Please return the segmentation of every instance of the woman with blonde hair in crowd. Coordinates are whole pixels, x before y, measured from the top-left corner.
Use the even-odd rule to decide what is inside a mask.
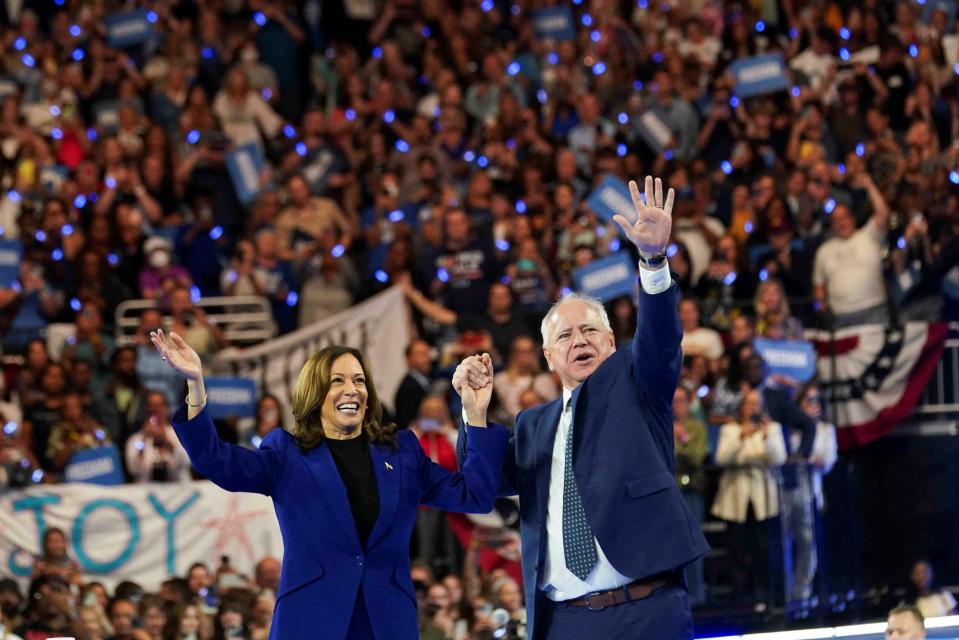
[[[77,611],[73,629],[73,633],[77,640],[106,640],[113,635],[113,629],[103,609],[97,604],[82,605]]]
[[[782,283],[778,279],[770,278],[759,283],[754,298],[754,307],[756,318],[756,334],[766,337],[772,330],[776,336],[781,330],[782,339],[791,340],[802,340],[803,325],[792,314]]]

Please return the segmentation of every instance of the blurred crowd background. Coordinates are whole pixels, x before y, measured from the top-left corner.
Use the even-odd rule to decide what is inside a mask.
[[[0,2],[0,235],[23,246],[15,275],[0,284],[0,328],[4,364],[0,480],[10,488],[57,482],[74,453],[112,443],[119,449],[129,482],[181,482],[195,477],[168,421],[184,396],[179,379],[154,355],[147,333],[159,325],[177,331],[203,356],[249,343],[229,320],[207,314],[203,299],[240,296],[265,299],[277,336],[331,316],[391,286],[402,287],[416,331],[392,415],[400,427],[415,429],[433,460],[455,469],[456,407],[448,375],[463,356],[488,350],[496,362],[494,416],[509,425],[518,411],[557,397],[561,389],[543,365],[538,323],[549,305],[573,286],[572,271],[630,247],[585,201],[606,174],[625,180],[656,174],[677,191],[669,265],[682,290],[684,369],[674,403],[678,482],[717,550],[687,575],[698,612],[761,624],[811,616],[868,615],[865,603],[918,602],[927,616],[954,611],[955,599],[938,587],[919,541],[887,561],[896,581],[862,586],[865,568],[846,562],[838,588],[823,576],[829,540],[829,481],[845,463],[817,385],[768,379],[753,338],[800,339],[805,328],[839,329],[860,324],[956,318],[959,169],[959,41],[954,2],[750,0],[570,0],[569,37],[540,37],[535,16],[550,3],[535,0],[75,1]],[[253,576],[241,576],[220,558],[200,558],[186,576],[171,576],[157,594],[126,582],[110,593],[73,563],[65,534],[50,530],[26,593],[11,579],[0,583],[0,608],[7,628],[29,640],[73,633],[79,638],[266,638],[279,567],[266,557]],[[472,522],[424,509],[411,550],[425,638],[487,638],[500,628],[522,638],[524,626],[515,507],[505,500],[491,521]],[[759,54],[780,54],[786,62],[787,89],[748,98],[736,96],[730,63]],[[284,420],[277,399],[262,396],[250,429],[221,424],[223,438],[252,447]],[[783,445],[798,429],[771,413],[770,388],[817,431],[812,453],[798,462]],[[259,156],[257,196],[250,200],[234,186],[226,160],[233,149],[252,144]],[[108,17],[132,9],[144,9],[150,32],[132,45],[111,48]],[[607,303],[617,342],[631,341],[637,310],[631,295]],[[882,532],[855,530],[845,519],[831,528],[836,550]],[[653,144],[640,117],[653,106],[670,132],[666,144]],[[959,580],[958,559],[947,552],[936,557]],[[946,537],[956,532],[955,502],[952,515],[938,521]],[[748,439],[748,457],[732,456],[729,444]],[[785,462],[797,468],[792,485],[777,469]],[[889,514],[886,528],[911,517],[906,512]],[[55,343],[51,326],[70,329]],[[132,317],[117,312],[137,300]],[[512,622],[493,621],[497,608]]]

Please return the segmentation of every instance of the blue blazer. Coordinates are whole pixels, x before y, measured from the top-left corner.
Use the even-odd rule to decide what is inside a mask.
[[[682,567],[709,551],[699,525],[687,508],[674,479],[674,447],[672,401],[680,373],[682,331],[678,316],[678,287],[674,281],[670,289],[655,296],[640,292],[638,324],[631,348],[614,351],[573,393],[574,444],[573,467],[589,525],[611,564],[622,574],[637,579]],[[562,407],[562,398],[520,413],[506,450],[501,494],[520,496],[521,542],[524,583],[530,639],[543,634],[544,592],[539,589],[546,552],[546,526],[552,450]]]
[[[173,417],[172,423],[195,468],[224,490],[258,493],[272,497],[285,548],[270,639],[289,640],[342,639],[346,636],[358,590],[362,588],[372,628],[378,637],[412,640],[419,638],[415,598],[409,569],[409,542],[420,503],[451,511],[486,513],[492,509],[509,432],[504,427],[471,428],[467,435],[466,456],[461,473],[451,473],[430,461],[412,432],[399,431],[397,452],[371,442],[370,449],[380,500],[379,516],[364,549],[360,543],[344,485],[326,444],[304,453],[291,434],[281,429],[272,430],[255,451],[221,442],[206,409],[189,421],[184,406]]]

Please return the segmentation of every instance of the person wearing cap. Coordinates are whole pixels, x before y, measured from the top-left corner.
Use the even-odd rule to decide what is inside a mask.
[[[188,288],[192,286],[192,281],[189,273],[183,266],[172,264],[172,250],[170,242],[165,238],[157,236],[152,236],[144,244],[144,251],[148,265],[139,273],[138,282],[140,293],[143,298],[158,300],[164,299],[177,284]]]

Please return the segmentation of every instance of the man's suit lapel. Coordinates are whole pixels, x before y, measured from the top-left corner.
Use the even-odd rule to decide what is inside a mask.
[[[321,489],[320,494],[327,503],[344,532],[355,548],[360,549],[359,539],[346,491],[338,470],[327,445],[324,443],[307,453],[303,460]]]
[[[536,444],[536,479],[538,499],[542,514],[542,521],[545,522],[545,517],[549,491],[550,475],[553,448],[559,421],[562,411],[562,398],[548,404],[544,409],[536,426],[535,440]]]
[[[388,528],[395,515],[399,494],[399,486],[402,478],[399,458],[395,452],[390,451],[388,447],[370,443],[370,450],[379,498],[379,515],[367,542],[367,549],[371,548]]]

